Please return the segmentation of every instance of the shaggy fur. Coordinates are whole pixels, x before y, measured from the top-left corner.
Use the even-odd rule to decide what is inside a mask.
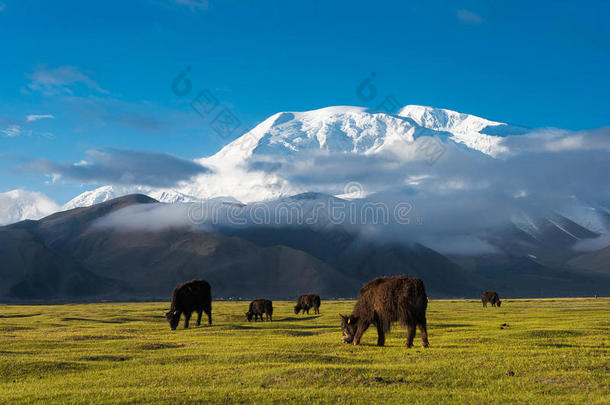
[[[341,315],[343,334],[342,342],[347,343],[359,344],[363,334],[372,323],[376,326],[378,335],[377,345],[382,347],[385,343],[385,333],[389,332],[391,323],[398,322],[407,328],[407,335],[406,348],[412,347],[416,326],[420,329],[423,347],[428,347],[426,319],[427,297],[422,279],[403,275],[377,278],[363,286],[359,293],[359,298],[351,315],[347,316]]]
[[[310,309],[313,308],[315,314],[319,314],[319,309],[321,302],[319,295],[313,294],[306,294],[300,296],[297,302],[297,304],[294,308],[294,313],[297,314],[301,311],[308,314]]]
[[[249,306],[249,310],[246,314],[247,321],[251,321],[253,317],[255,322],[259,316],[262,322],[263,320],[263,314],[265,314],[267,320],[272,321],[273,308],[272,301],[267,299],[256,299],[251,302]]]
[[[206,313],[208,317],[208,323],[212,325],[211,300],[211,288],[209,283],[203,280],[193,280],[177,286],[173,291],[170,311],[165,314],[172,330],[175,330],[179,323],[181,315],[184,314],[185,319],[184,328],[188,328],[190,318],[193,311],[198,312],[197,326],[201,324],[202,312]]]
[[[491,303],[493,308],[494,307],[499,307],[501,306],[501,302],[499,298],[498,293],[494,291],[484,291],[482,295],[482,299],[483,307],[487,307],[487,303]]]

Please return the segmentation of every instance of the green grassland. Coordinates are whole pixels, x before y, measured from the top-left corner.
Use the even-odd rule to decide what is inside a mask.
[[[610,364],[608,354],[610,323],[610,298],[583,299],[505,300],[501,308],[484,308],[475,300],[431,300],[428,307],[430,348],[422,349],[418,333],[415,348],[405,349],[405,330],[396,326],[388,336],[385,347],[377,347],[375,327],[368,330],[360,346],[342,344],[338,313],[349,313],[354,301],[323,301],[320,315],[294,315],[291,302],[275,302],[274,322],[245,322],[246,302],[214,302],[213,308],[214,325],[181,329],[171,332],[163,316],[169,303],[106,303],[51,305],[0,305],[0,403],[106,403],[408,403],[500,404],[504,403],[595,404],[610,403]]]

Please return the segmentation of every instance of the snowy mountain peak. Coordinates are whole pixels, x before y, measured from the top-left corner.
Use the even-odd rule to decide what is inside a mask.
[[[465,145],[465,150],[488,155],[494,157],[506,151],[503,139],[514,127],[472,115],[444,109],[408,104],[393,115],[363,107],[345,106],[335,106],[301,112],[293,111],[279,112],[269,117],[255,127],[224,147],[213,156],[201,158],[197,162],[212,169],[213,173],[198,176],[189,182],[183,182],[170,189],[160,189],[142,186],[106,186],[86,192],[67,203],[65,209],[87,206],[130,193],[143,193],[163,202],[186,202],[228,196],[243,202],[251,202],[285,197],[307,191],[282,176],[282,164],[299,161],[304,163],[323,155],[396,156],[400,162],[422,159],[423,154],[417,151],[419,138],[435,137],[445,143],[456,143]]]
[[[144,194],[161,202],[171,203],[178,202],[188,202],[197,201],[198,199],[170,189],[155,189],[150,187],[138,186],[124,187],[111,185],[109,186],[103,186],[93,190],[87,191],[74,198],[64,205],[62,209],[67,210],[80,207],[85,207],[104,202],[128,194]]]
[[[265,156],[301,154],[309,152],[322,151],[333,153],[375,154],[405,142],[413,142],[417,137],[438,135],[494,157],[507,150],[502,144],[502,137],[483,133],[486,128],[508,126],[502,123],[449,110],[415,105],[406,105],[395,115],[370,110],[363,107],[337,106],[302,112],[281,112],[273,115],[239,138],[226,146],[213,157],[200,159],[200,163],[216,166],[238,165],[255,156]]]
[[[399,110],[397,115],[413,119],[420,126],[435,130],[464,134],[465,133],[478,133],[486,127],[491,126],[506,125],[503,123],[489,120],[473,115],[467,114],[445,109],[416,105],[408,105]]]

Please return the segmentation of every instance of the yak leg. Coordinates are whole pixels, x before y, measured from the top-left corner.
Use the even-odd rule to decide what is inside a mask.
[[[413,345],[413,340],[415,335],[416,329],[416,327],[415,323],[410,322],[407,326],[407,338],[406,347],[410,349]]]
[[[187,311],[187,312],[184,313],[185,319],[184,327],[185,329],[189,327],[189,323],[192,313]]]
[[[426,348],[427,347],[429,346],[427,331],[426,319],[423,319],[418,325],[422,338],[422,347]]]
[[[364,333],[368,328],[369,324],[365,326],[361,325],[357,327],[357,330],[354,337],[353,343],[354,345],[358,345],[360,342],[361,338]]]
[[[201,322],[202,315],[203,311],[202,310],[198,310],[198,316],[196,326],[200,326]]]
[[[483,301],[483,307],[486,307],[487,305],[487,303]]]
[[[211,308],[209,309],[204,309],[205,312],[208,318],[208,324],[211,325],[212,323],[212,315]]]
[[[377,322],[376,324],[378,336],[378,340],[377,345],[380,346],[384,346],[385,342],[385,333],[383,329],[383,326],[381,322]]]

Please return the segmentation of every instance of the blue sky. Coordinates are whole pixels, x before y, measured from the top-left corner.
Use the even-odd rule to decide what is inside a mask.
[[[187,159],[210,155],[241,132],[279,111],[313,109],[333,105],[375,106],[387,96],[393,96],[403,104],[420,104],[446,108],[530,127],[552,126],[576,130],[609,126],[610,2],[517,1],[383,2],[254,1],[144,0],[103,2],[0,0],[0,49],[2,56],[0,83],[0,192],[21,188],[42,192],[62,203],[97,184],[82,184],[78,179],[54,181],[39,170],[39,159],[56,164],[80,162],[92,150],[164,152]],[[222,138],[210,126],[212,117],[192,111],[191,100],[202,93],[214,98],[238,120],[237,130]],[[369,102],[358,97],[356,89],[363,80],[373,74],[377,97]],[[172,82],[187,67],[191,90],[184,96],[172,91]]]

